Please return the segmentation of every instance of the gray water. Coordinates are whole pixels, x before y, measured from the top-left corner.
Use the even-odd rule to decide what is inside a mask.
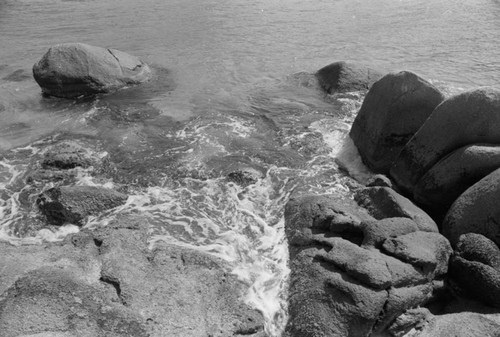
[[[97,178],[83,169],[78,174],[78,184],[99,185],[125,190],[131,196],[125,206],[88,220],[86,227],[104,226],[119,213],[142,213],[151,227],[150,247],[161,240],[199,249],[224,258],[241,281],[248,285],[245,301],[265,314],[269,336],[278,336],[286,321],[287,251],[283,233],[283,207],[292,192],[332,193],[347,197],[352,180],[345,170],[360,181],[370,174],[361,164],[346,135],[363,98],[363,93],[326,96],[314,88],[302,85],[295,73],[312,72],[336,60],[353,60],[388,71],[411,70],[432,81],[449,94],[473,87],[498,85],[500,78],[500,2],[492,0],[451,1],[389,0],[352,1],[316,0],[312,1],[278,0],[245,1],[241,0],[146,0],[141,2],[128,0],[75,1],[67,0],[0,0],[0,184],[3,190],[0,201],[0,239],[19,245],[55,241],[80,229],[70,224],[59,229],[43,228],[32,220],[39,216],[33,203],[37,193],[29,195],[24,202],[20,196],[26,191],[23,176],[49,145],[65,139],[74,139],[96,147],[116,165],[117,172]],[[80,42],[119,49],[138,56],[154,67],[157,78],[154,83],[113,95],[84,101],[69,101],[43,97],[31,76],[31,67],[50,46],[61,42]],[[262,172],[264,178],[255,185],[243,188],[224,179],[231,170],[242,166],[251,167]]]

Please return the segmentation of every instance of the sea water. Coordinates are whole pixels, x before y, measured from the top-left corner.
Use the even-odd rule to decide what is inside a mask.
[[[80,230],[76,225],[31,230],[30,223],[40,215],[33,200],[40,191],[29,191],[25,185],[26,175],[51,144],[70,139],[90,145],[116,166],[114,173],[98,176],[86,169],[77,169],[76,184],[104,186],[128,191],[129,199],[125,205],[87,220],[85,227],[105,226],[118,215],[140,213],[150,226],[150,248],[164,241],[204,251],[227,261],[231,271],[246,285],[245,302],[262,312],[266,320],[266,330],[270,336],[279,336],[286,323],[287,249],[284,233],[284,206],[291,195],[301,193],[330,193],[350,198],[350,185],[367,180],[371,174],[362,164],[347,134],[363,99],[363,92],[324,95],[316,87],[305,85],[298,72],[313,72],[336,60],[354,60],[385,71],[410,70],[433,82],[448,95],[479,86],[496,86],[500,79],[500,2],[493,0],[398,0],[349,1],[343,0],[204,0],[100,0],[0,0],[0,239],[18,245],[57,241]],[[140,89],[82,101],[70,101],[43,97],[31,74],[31,67],[51,45],[64,42],[80,42],[119,49],[140,57],[155,69],[155,82]],[[242,167],[252,167],[263,175],[255,184],[243,187],[227,179],[227,173]]]

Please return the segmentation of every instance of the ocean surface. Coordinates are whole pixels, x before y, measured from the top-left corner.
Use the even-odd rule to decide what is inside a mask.
[[[325,95],[302,80],[301,72],[311,73],[334,61],[353,60],[387,71],[410,70],[433,82],[448,95],[479,86],[497,86],[500,82],[500,1],[496,0],[299,0],[94,0],[0,0],[0,239],[19,245],[59,240],[80,229],[70,223],[60,228],[39,228],[34,221],[39,215],[34,202],[38,193],[26,188],[25,177],[49,145],[69,138],[97,149],[117,167],[114,173],[97,177],[83,169],[78,172],[78,184],[107,186],[126,191],[130,196],[127,205],[88,220],[86,227],[104,226],[118,214],[141,213],[151,226],[150,246],[165,241],[198,249],[223,258],[248,289],[242,299],[265,314],[269,336],[279,336],[286,322],[287,249],[283,231],[283,208],[292,193],[332,193],[349,198],[353,178],[363,181],[370,176],[346,135],[363,99],[363,93],[356,92],[339,95]],[[31,75],[31,67],[51,46],[63,42],[79,42],[118,49],[140,57],[154,68],[156,75],[154,82],[137,89],[84,101],[70,101],[44,97]],[[229,173],[243,167],[258,170],[263,177],[255,184],[243,188],[225,178]]]

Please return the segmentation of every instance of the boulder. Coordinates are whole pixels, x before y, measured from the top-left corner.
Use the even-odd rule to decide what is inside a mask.
[[[376,186],[393,188],[392,182],[390,180],[387,176],[381,174],[377,174],[372,177],[367,181],[366,186],[369,187],[378,187]]]
[[[438,232],[438,228],[435,222],[422,210],[415,205],[408,199],[389,188],[385,187],[370,187],[357,191],[354,198],[358,205],[368,210],[369,214],[378,220],[387,218],[400,217],[405,217],[413,220],[421,231]]]
[[[127,200],[128,196],[108,188],[92,186],[63,186],[52,188],[40,194],[37,199],[36,202],[40,210],[47,218],[49,222],[57,225],[61,225],[65,223],[71,223],[77,225],[82,225],[85,218],[91,215],[96,215],[104,211],[124,204]]]
[[[314,196],[305,196],[291,198],[285,209],[285,233],[289,242],[290,261],[289,306],[289,319],[284,333],[286,337],[349,336],[366,336],[382,334],[392,321],[407,310],[424,304],[433,298],[435,278],[443,278],[450,251],[446,240],[437,233],[420,232],[416,223],[406,218],[373,220],[361,207],[351,200],[330,195]],[[386,254],[375,247],[382,242],[398,239],[410,248],[408,254]],[[419,255],[415,246],[405,240],[405,235],[411,235],[413,230],[423,234],[418,240],[430,239],[424,243],[425,252]],[[383,229],[385,221],[387,228]],[[401,229],[396,226],[402,224]]]
[[[500,90],[492,88],[480,88],[457,95],[449,98],[439,105],[410,141],[405,145],[390,171],[390,175],[396,185],[406,192],[412,194],[415,186],[425,173],[441,159],[455,150],[466,145],[482,143],[493,144],[500,144]]]
[[[33,67],[33,76],[42,89],[43,93],[52,96],[67,98],[73,98],[111,92],[126,86],[142,83],[149,80],[151,76],[151,71],[147,64],[132,55],[113,49],[108,49],[80,43],[66,43],[53,46],[47,52]]]
[[[394,217],[392,218],[386,218],[378,221],[364,222],[362,225],[363,234],[364,238],[362,243],[362,247],[367,248],[380,248],[386,239],[393,238],[402,235],[418,231],[419,230],[417,225],[412,219],[401,217]]]
[[[420,128],[438,105],[444,100],[443,94],[431,84],[413,73],[406,71],[386,75],[373,85],[366,96],[351,128],[350,135],[359,151],[364,163],[374,171],[380,173],[387,173],[401,150],[410,139]]]
[[[320,85],[324,91],[330,94],[337,92],[344,92],[364,90],[368,90],[372,84],[381,78],[382,74],[378,71],[364,65],[353,62],[339,61],[324,67],[317,71],[316,76]]]
[[[461,236],[457,245],[457,253],[466,260],[480,262],[490,266],[500,272],[500,250],[494,242],[480,234],[468,233]]]
[[[500,169],[497,169],[466,190],[452,205],[447,213],[442,226],[443,235],[447,237],[454,246],[457,243],[460,236],[467,233],[476,233],[481,234],[493,241],[498,245],[500,244],[500,209],[498,206],[500,202]]]
[[[414,199],[419,203],[429,208],[436,209],[447,210],[451,205],[465,190],[490,173],[500,167],[500,145],[490,145],[472,144],[460,148],[450,153],[434,165],[431,169],[426,172],[416,185],[413,194]]]
[[[399,236],[395,238],[388,238],[383,244],[383,252],[393,256],[405,262],[421,268],[426,274],[430,274],[432,278],[446,274],[448,267],[449,258],[452,252],[452,249],[447,239],[438,233],[418,231]]]
[[[41,166],[45,169],[49,168],[52,169],[71,169],[77,167],[87,168],[98,163],[98,158],[96,158],[96,154],[91,152],[90,150],[73,141],[63,141],[47,149],[47,150],[43,155],[41,162]]]

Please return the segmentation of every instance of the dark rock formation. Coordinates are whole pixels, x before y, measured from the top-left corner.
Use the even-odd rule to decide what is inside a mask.
[[[394,74],[388,74],[374,84],[366,96],[353,124],[351,129],[350,134],[365,164],[376,172],[387,173],[403,147],[425,122],[437,105],[443,101],[444,97],[434,86],[413,73],[405,71]]]
[[[253,184],[257,183],[263,176],[261,172],[252,168],[243,168],[236,171],[230,172],[227,176],[228,181],[233,182],[238,185],[242,187],[246,187]]]
[[[316,76],[322,89],[329,94],[337,92],[344,92],[364,90],[368,90],[372,84],[381,78],[382,74],[378,71],[364,65],[352,62],[339,61],[341,62],[335,62],[317,71]]]
[[[494,144],[500,144],[500,91],[492,88],[481,88],[457,95],[446,100],[437,107],[425,123],[405,146],[399,155],[390,172],[391,177],[399,188],[411,194],[415,186],[425,173],[441,159],[462,146],[481,143]]]
[[[500,244],[500,209],[498,206],[500,202],[500,168],[493,172],[466,190],[453,204],[450,208],[443,222],[443,233],[450,241],[453,245],[457,243],[460,236],[467,233],[476,233],[481,234],[493,241],[498,245]]]
[[[263,316],[242,302],[243,288],[236,278],[227,272],[230,268],[223,261],[203,253],[167,244],[158,245],[153,251],[148,250],[147,239],[148,223],[140,217],[121,216],[118,220],[97,231],[84,231],[67,238],[64,243],[14,247],[0,242],[0,319],[0,335],[5,337],[25,335],[64,336],[176,336],[180,337],[207,336],[221,337],[242,336],[264,337]]]
[[[151,76],[151,71],[147,65],[137,58],[121,51],[92,46],[81,43],[66,43],[51,47],[41,60],[34,65],[33,70],[34,77],[44,93],[48,95],[67,98],[72,98],[110,92],[128,85],[138,84],[149,80]]]
[[[437,233],[421,232],[413,220],[406,218],[383,218],[379,221],[368,215],[367,211],[351,200],[325,195],[321,196],[305,196],[291,198],[285,209],[285,232],[290,244],[290,260],[289,319],[284,336],[296,337],[325,336],[366,336],[381,334],[394,319],[409,309],[423,304],[433,297],[434,280],[442,278],[447,273],[447,262],[452,249],[446,239]],[[419,251],[420,243],[425,248]]]
[[[456,199],[468,188],[488,174],[500,167],[500,145],[481,145],[473,144],[458,149],[446,156],[437,163],[428,171],[424,175],[415,186],[413,195],[415,200],[428,208],[439,210],[447,210]]]
[[[41,161],[41,166],[46,169],[48,168],[55,169],[71,169],[77,167],[86,168],[95,164],[98,162],[98,158],[95,157],[95,153],[93,153],[88,149],[73,141],[65,141],[51,147],[45,152]]]
[[[358,204],[369,212],[371,216],[377,219],[381,219],[397,217],[405,217],[413,220],[421,231],[438,232],[438,228],[436,224],[429,215],[415,205],[408,199],[402,196],[390,188],[384,187],[371,187],[357,191],[355,195],[355,199]]]
[[[62,186],[50,189],[40,194],[36,202],[40,210],[47,218],[49,222],[57,225],[61,225],[67,222],[78,225],[82,225],[85,218],[90,215],[96,215],[103,211],[122,205],[126,202],[128,196],[113,190],[101,187],[87,186]]]
[[[500,258],[500,250],[492,241],[481,235],[469,233],[460,237],[455,254],[451,259],[450,266],[449,275],[451,279],[461,290],[462,295],[470,297],[492,306],[500,308],[500,270],[499,266]]]

